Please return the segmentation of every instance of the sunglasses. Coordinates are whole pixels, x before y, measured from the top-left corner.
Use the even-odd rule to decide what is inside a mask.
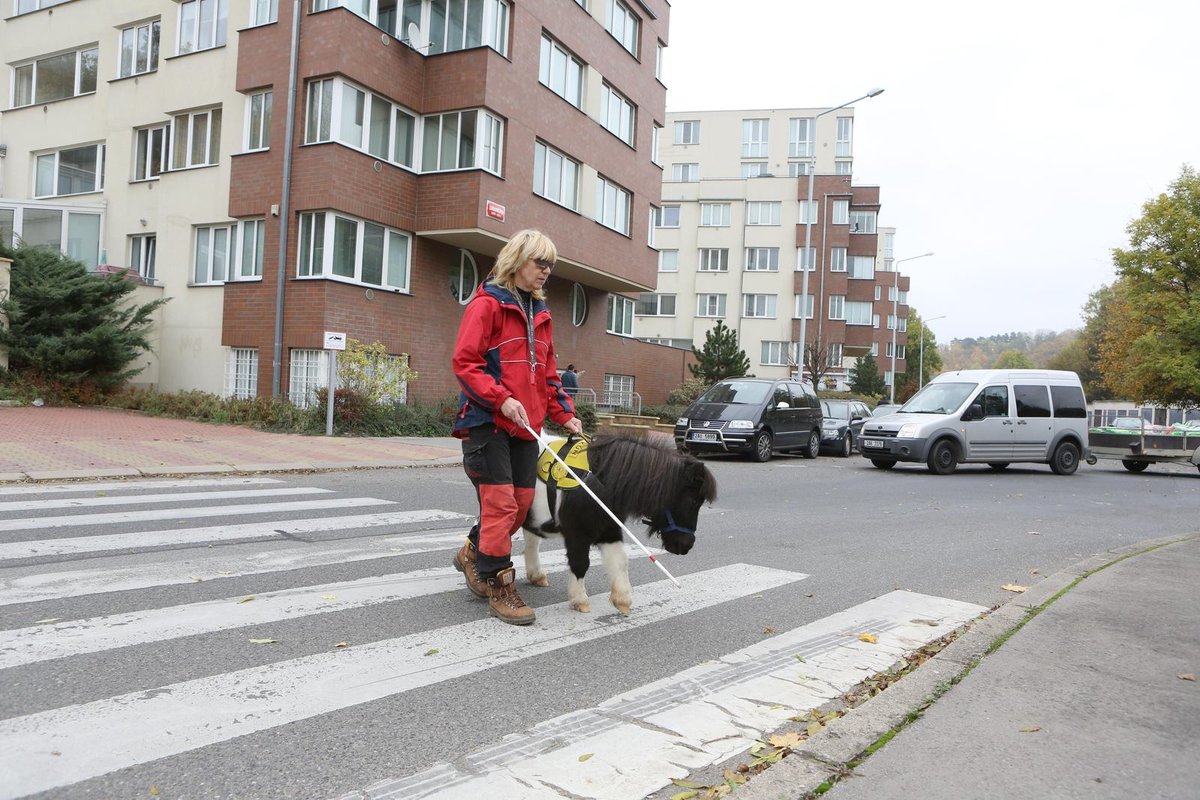
[[[534,259],[534,263],[542,270],[551,271],[556,267],[557,262],[545,259]]]

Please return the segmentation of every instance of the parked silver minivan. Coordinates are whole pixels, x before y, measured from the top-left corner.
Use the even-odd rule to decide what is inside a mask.
[[[1070,371],[1014,369],[1010,370],[965,370],[940,373],[895,413],[866,420],[860,439],[860,452],[879,469],[891,469],[899,462],[925,462],[931,472],[943,475],[953,473],[959,463],[984,463],[998,471],[1015,462],[1047,463],[1056,474],[1072,475],[1087,452],[1087,415],[1085,395],[1078,375]]]

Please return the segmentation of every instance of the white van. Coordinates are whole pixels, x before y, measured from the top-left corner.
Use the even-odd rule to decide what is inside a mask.
[[[1085,398],[1079,375],[1068,371],[1016,369],[1010,370],[966,370],[940,373],[895,413],[866,420],[860,439],[860,452],[878,468],[888,470],[898,462],[924,462],[934,474],[952,474],[959,463],[984,463],[998,471],[1015,462],[1048,463],[1055,474],[1072,475],[1087,452],[1087,414]]]

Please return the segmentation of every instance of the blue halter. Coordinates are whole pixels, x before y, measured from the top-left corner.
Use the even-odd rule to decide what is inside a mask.
[[[670,532],[678,532],[684,534],[695,535],[696,531],[693,529],[686,528],[679,525],[674,521],[671,511],[669,509],[665,511],[668,526],[660,530],[660,534]],[[648,519],[646,522],[649,523]]]

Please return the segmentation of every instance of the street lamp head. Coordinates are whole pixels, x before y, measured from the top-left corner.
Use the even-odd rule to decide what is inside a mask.
[[[881,88],[876,88],[869,91],[866,95],[867,98],[873,98],[883,93],[885,89]]]

